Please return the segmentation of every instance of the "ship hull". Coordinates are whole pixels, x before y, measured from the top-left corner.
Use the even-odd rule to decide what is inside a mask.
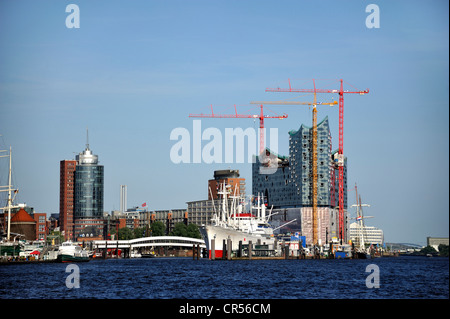
[[[74,256],[66,254],[60,254],[59,256],[58,254],[57,261],[60,262],[87,262],[91,259],[88,257],[82,257]]]
[[[224,247],[224,240],[226,245],[227,239],[231,239],[232,245],[232,250],[235,251],[239,249],[239,242],[241,241],[243,245],[248,245],[251,240],[253,245],[258,243],[268,245],[272,247],[275,241],[274,237],[264,236],[257,234],[253,234],[236,230],[235,229],[227,228],[216,226],[208,225],[200,228],[200,230],[204,239],[210,260],[212,254],[211,247],[211,240],[215,238],[215,258],[222,258],[225,256]]]

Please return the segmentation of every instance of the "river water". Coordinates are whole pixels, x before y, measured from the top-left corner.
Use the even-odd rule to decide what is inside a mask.
[[[106,299],[211,299],[350,299],[449,299],[449,258],[405,257],[396,258],[379,258],[371,260],[282,260],[224,261],[194,260],[190,258],[117,259],[99,260],[76,264],[77,269],[67,268],[69,264],[56,263],[46,264],[0,265],[0,298],[57,299],[99,298]],[[77,288],[75,279],[78,272],[79,288]]]

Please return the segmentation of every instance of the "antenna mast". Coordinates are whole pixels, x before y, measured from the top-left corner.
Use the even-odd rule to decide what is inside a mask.
[[[86,148],[89,149],[89,139],[88,130],[88,126],[86,129]]]

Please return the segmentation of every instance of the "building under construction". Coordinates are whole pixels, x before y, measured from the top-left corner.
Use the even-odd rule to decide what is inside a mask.
[[[252,168],[252,191],[254,195],[263,194],[266,199],[269,210],[273,205],[273,212],[279,213],[271,218],[274,227],[295,219],[296,220],[280,230],[284,233],[289,232],[299,232],[306,237],[306,244],[313,244],[313,227],[314,223],[313,204],[313,129],[302,124],[298,131],[289,131],[289,156],[281,156],[266,149],[266,156],[272,155],[276,157],[278,164],[277,171],[271,174],[266,174],[260,168],[261,164],[257,156]],[[340,238],[339,233],[338,188],[338,169],[334,162],[337,151],[333,152],[328,117],[317,125],[317,144],[316,157],[317,167],[316,224],[317,238],[316,243],[321,244],[329,243],[333,239]],[[347,195],[344,191],[345,232],[342,236],[346,242],[347,236]],[[347,189],[347,161],[345,157],[344,162],[344,189]]]

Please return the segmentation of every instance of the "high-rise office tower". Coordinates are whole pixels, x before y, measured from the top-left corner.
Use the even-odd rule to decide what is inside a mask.
[[[75,185],[74,208],[74,220],[75,238],[84,237],[97,237],[103,235],[103,204],[104,182],[104,167],[98,164],[98,156],[93,154],[87,142],[85,150],[76,156],[77,164],[75,172]]]
[[[65,240],[83,240],[102,239],[104,226],[103,211],[104,175],[104,167],[98,164],[98,156],[93,154],[89,147],[89,142],[87,141],[85,150],[77,155],[75,160],[61,160],[60,165],[60,225],[61,229],[64,233]]]

